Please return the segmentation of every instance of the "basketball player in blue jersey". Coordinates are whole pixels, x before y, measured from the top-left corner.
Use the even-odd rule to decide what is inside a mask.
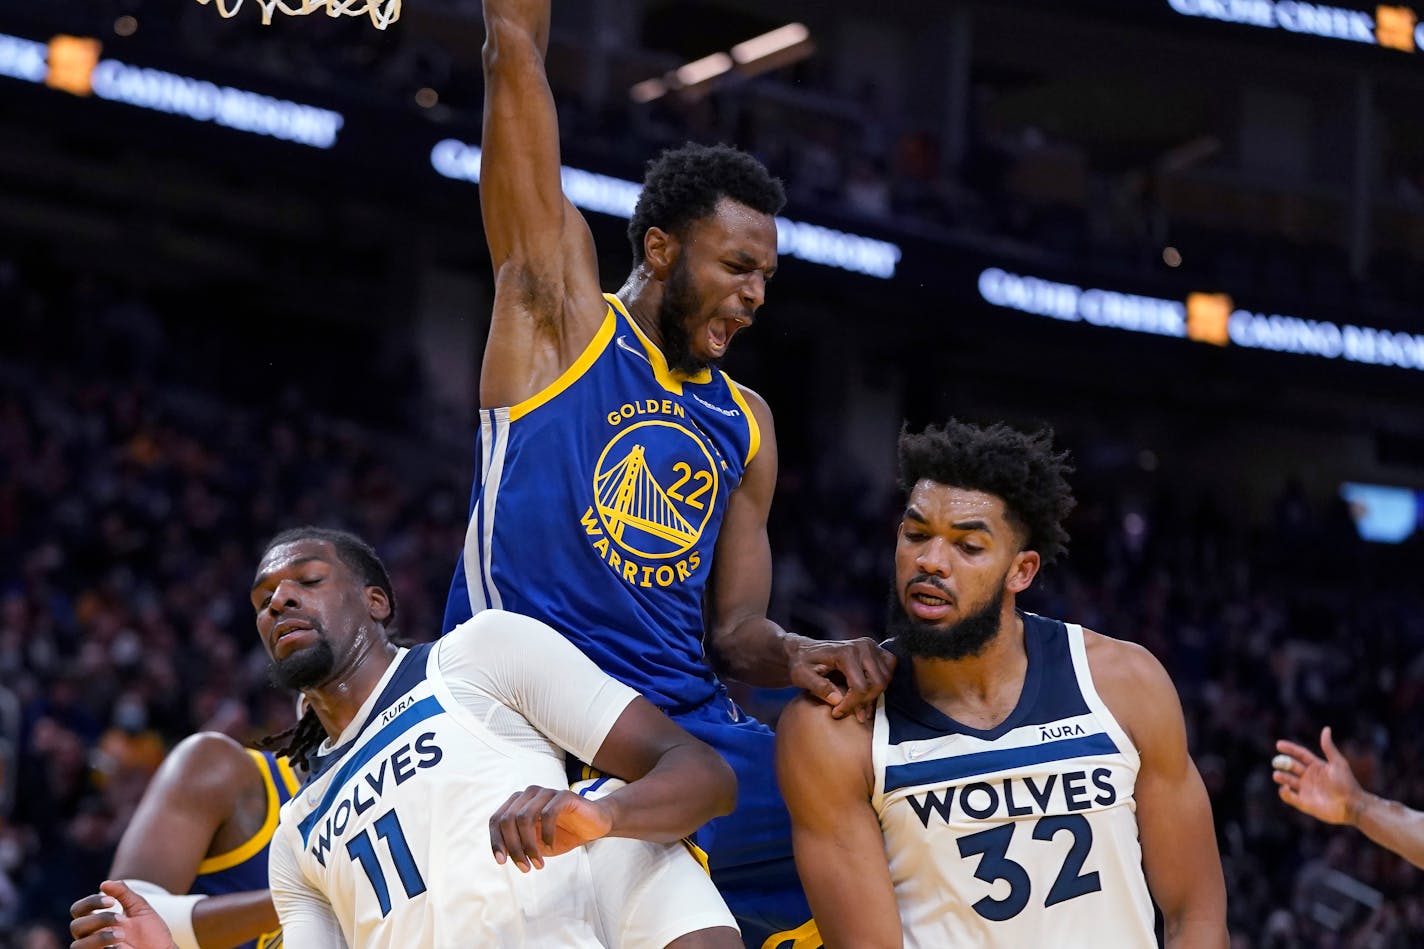
[[[485,102],[480,187],[483,221],[496,281],[493,314],[480,379],[479,460],[465,545],[447,607],[446,630],[487,608],[500,608],[536,617],[566,636],[605,671],[639,692],[725,756],[739,774],[739,809],[696,836],[750,946],[815,943],[790,855],[789,828],[773,777],[773,735],[732,706],[708,659],[727,677],[758,686],[800,685],[830,704],[835,715],[861,714],[887,681],[894,661],[871,641],[820,642],[788,633],[766,618],[772,571],[766,524],[778,467],[771,413],[762,399],[715,368],[736,335],[753,324],[777,265],[776,214],[784,202],[783,188],[754,158],[732,148],[687,145],[651,162],[629,229],[634,268],[617,295],[601,294],[595,251],[587,224],[561,192],[558,125],[544,67],[550,21],[549,0],[485,0]]]
[[[901,661],[870,722],[832,718],[822,703],[800,699],[786,708],[778,733],[778,773],[791,812],[797,863],[827,947],[934,949],[949,946],[1155,947],[1153,900],[1160,908],[1170,949],[1227,946],[1225,890],[1206,790],[1187,751],[1183,716],[1173,685],[1161,665],[1141,647],[1016,609],[1015,598],[1030,587],[1040,567],[1062,554],[1067,537],[1060,523],[1072,506],[1065,453],[1054,453],[1049,432],[1028,436],[1001,425],[984,428],[954,422],[900,439],[901,481],[909,497],[897,536],[889,634]]]
[[[736,778],[724,761],[627,687],[603,673],[557,633],[534,619],[488,610],[433,644],[397,648],[386,635],[396,604],[386,570],[369,546],[343,532],[306,527],[277,536],[262,558],[251,593],[261,639],[272,657],[274,682],[303,692],[309,707],[288,737],[287,756],[307,763],[311,778],[282,811],[270,852],[270,886],[287,944],[315,949],[436,949],[457,945],[730,949],[741,943],[732,917],[707,875],[678,840],[711,818],[731,810]],[[168,947],[170,936],[150,919],[131,891],[105,883],[106,894],[88,897],[73,906],[75,946]],[[594,801],[569,791],[564,777],[566,752],[631,780]],[[607,873],[600,845],[619,837],[641,849],[636,874],[595,892],[593,877]],[[128,921],[110,911],[112,896],[140,916]],[[645,888],[660,897],[654,905],[643,899]]]
[[[123,880],[144,896],[167,923],[180,949],[269,949],[282,945],[277,916],[268,892],[268,847],[277,825],[280,806],[294,794],[299,784],[285,758],[245,748],[223,734],[208,732],[191,736],[175,746],[151,781],[122,838],[108,877]],[[94,921],[80,919],[75,926],[92,926]]]

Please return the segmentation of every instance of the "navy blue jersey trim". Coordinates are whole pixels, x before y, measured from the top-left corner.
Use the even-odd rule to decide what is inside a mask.
[[[900,659],[886,696],[890,744],[931,739],[951,734],[963,734],[992,741],[1014,729],[1028,725],[1046,724],[1086,714],[1090,711],[1078,685],[1063,622],[1020,612],[1024,625],[1025,648],[1028,662],[1024,684],[1018,702],[1003,722],[991,729],[977,729],[961,723],[923,700],[915,686],[913,661],[896,648],[893,639],[887,645]]]
[[[1000,749],[885,767],[885,794],[907,787],[948,784],[965,778],[1034,765],[1081,757],[1116,753],[1120,750],[1105,732],[1089,736],[1066,739],[1017,748]]]
[[[391,678],[373,706],[367,721],[350,741],[325,755],[312,755],[308,761],[309,775],[308,784],[319,778],[354,747],[371,723],[399,697],[409,691],[426,677],[427,658],[433,643],[423,643],[409,648]]]
[[[348,758],[325,791],[318,806],[298,824],[304,846],[308,844],[310,832],[333,805],[346,784],[361,768],[383,752],[404,734],[422,722],[445,711],[435,696],[427,696],[402,712],[386,725],[367,743],[357,752]]]

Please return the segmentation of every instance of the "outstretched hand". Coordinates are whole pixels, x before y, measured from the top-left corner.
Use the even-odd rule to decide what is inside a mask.
[[[71,907],[71,949],[104,949],[109,946],[118,949],[173,949],[174,945],[169,928],[146,901],[121,881],[106,881],[100,886],[101,892],[76,901]]]
[[[1323,760],[1309,749],[1290,741],[1280,739],[1276,743],[1277,754],[1273,759],[1273,780],[1279,786],[1279,797],[1289,805],[1324,822],[1332,824],[1353,824],[1364,793],[1354,776],[1346,759],[1334,744],[1330,726],[1325,726],[1321,733],[1321,746],[1325,756]]]
[[[612,828],[612,813],[602,801],[590,801],[572,791],[531,786],[511,796],[490,818],[489,829],[492,849],[497,863],[502,865],[511,858],[522,872],[544,868],[544,858],[562,854],[608,835]]]
[[[795,648],[789,663],[789,672],[792,683],[832,706],[832,716],[837,719],[853,713],[861,723],[867,720],[868,710],[888,685],[896,665],[896,657],[868,637],[844,641],[802,640]],[[838,672],[845,683],[841,685],[831,675]]]

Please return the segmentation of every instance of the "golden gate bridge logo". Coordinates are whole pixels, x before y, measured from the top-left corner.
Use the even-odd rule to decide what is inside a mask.
[[[716,470],[711,455],[699,439],[680,425],[663,421],[646,421],[626,429],[607,445],[600,458],[594,480],[596,507],[610,537],[626,551],[653,559],[680,555],[698,542],[716,501]]]

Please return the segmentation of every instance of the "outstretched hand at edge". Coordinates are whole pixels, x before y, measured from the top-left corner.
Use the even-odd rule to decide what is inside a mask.
[[[1325,757],[1321,758],[1309,749],[1288,740],[1277,740],[1276,747],[1278,753],[1273,759],[1273,779],[1278,786],[1281,800],[1304,813],[1330,824],[1352,824],[1356,821],[1364,793],[1354,776],[1346,759],[1333,742],[1331,727],[1325,726],[1321,733],[1321,747]]]
[[[103,949],[108,946],[117,949],[175,949],[171,934],[166,924],[143,898],[121,881],[105,881],[100,888],[101,892],[76,901],[71,907],[71,949]]]

